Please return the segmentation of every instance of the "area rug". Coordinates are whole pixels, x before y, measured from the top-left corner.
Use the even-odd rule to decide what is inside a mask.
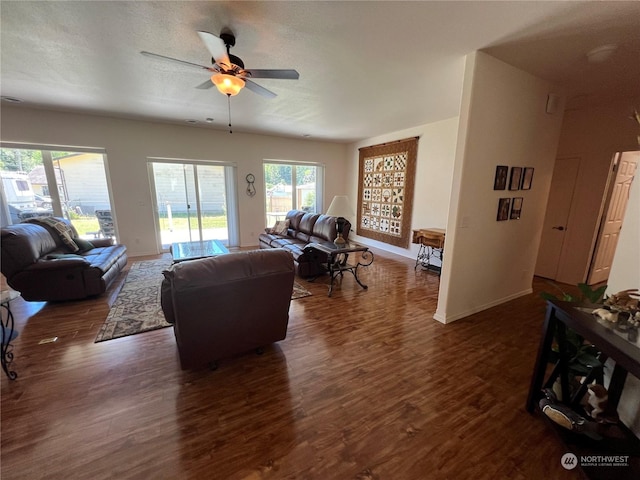
[[[131,267],[124,284],[111,308],[107,317],[96,338],[95,343],[172,326],[164,318],[160,303],[161,284],[163,279],[162,271],[170,267],[172,258],[168,257],[162,259],[134,262]],[[291,299],[293,300],[309,296],[313,294],[295,281]]]
[[[298,283],[294,282],[292,295],[291,298],[293,300],[309,296],[313,295],[312,294],[309,290],[306,289]]]

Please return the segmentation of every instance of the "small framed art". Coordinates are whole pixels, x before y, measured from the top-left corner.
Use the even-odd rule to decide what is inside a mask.
[[[509,185],[509,190],[519,190],[522,177],[522,171],[523,171],[522,167],[512,167],[511,169],[511,173]]]
[[[534,168],[528,167],[524,169],[524,171],[521,189],[523,190],[527,190],[531,189],[532,184],[532,180],[534,172]]]
[[[515,197],[514,199],[513,197],[511,204],[511,208],[510,219],[520,219],[522,208],[523,201],[523,197]]]
[[[497,216],[497,221],[504,221],[509,219],[510,207],[510,198],[500,198],[499,200]]]
[[[494,185],[493,190],[505,190],[506,188],[508,172],[509,166],[498,165],[495,172]]]

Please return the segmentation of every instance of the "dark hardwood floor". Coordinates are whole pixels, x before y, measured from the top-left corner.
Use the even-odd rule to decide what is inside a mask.
[[[221,362],[218,371],[183,372],[179,366],[174,336],[170,328],[94,344],[94,339],[125,276],[101,298],[57,304],[11,302],[21,336],[14,342],[16,381],[1,378],[1,479],[324,479],[550,479],[579,478],[579,473],[562,469],[559,458],[567,451],[541,419],[525,412],[524,406],[544,314],[544,303],[535,293],[445,326],[432,319],[436,307],[439,279],[434,273],[414,269],[414,261],[377,250],[375,262],[361,274],[370,289],[362,290],[348,274],[328,299],[326,279],[303,283],[314,295],[291,302],[288,337],[259,356],[252,353]],[[42,338],[59,337],[55,343],[38,344]]]

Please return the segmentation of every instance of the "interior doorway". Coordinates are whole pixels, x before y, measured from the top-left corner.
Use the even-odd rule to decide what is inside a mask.
[[[535,275],[550,279],[555,279],[559,268],[563,248],[566,248],[565,241],[568,220],[571,209],[575,187],[580,166],[580,158],[576,157],[557,158],[554,168],[541,240],[535,270]]]
[[[614,158],[614,167],[609,177],[607,192],[604,199],[599,229],[593,256],[592,257],[587,282],[590,285],[607,281],[616,249],[626,210],[630,191],[640,158],[640,151],[632,151],[628,152],[617,152]]]
[[[236,246],[238,242],[238,235],[235,194],[235,172],[233,166],[205,163],[199,163],[168,160],[151,162],[149,166],[155,198],[155,214],[162,250],[167,250],[172,243],[205,240],[219,240],[228,246]]]
[[[640,151],[619,152],[612,156],[610,169],[598,221],[599,227],[597,232],[587,233],[595,239],[589,259],[584,259],[584,276],[582,281],[592,285],[607,281],[614,256],[628,201],[630,188],[640,160]],[[558,158],[555,163],[539,251],[534,275],[554,280],[561,274],[562,259],[573,248],[565,240],[569,215],[572,208],[574,192],[580,168],[580,158],[571,157],[567,158]]]

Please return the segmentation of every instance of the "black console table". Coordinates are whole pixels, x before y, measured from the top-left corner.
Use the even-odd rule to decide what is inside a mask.
[[[10,308],[10,302],[20,296],[20,293],[12,290],[1,291],[0,298],[0,308],[2,311],[1,326],[2,330],[1,335],[0,353],[1,357],[0,360],[2,368],[5,373],[10,380],[15,380],[17,377],[17,373],[9,369],[13,359],[13,355],[11,342],[18,336],[18,332],[15,331],[14,318]]]
[[[322,243],[313,243],[309,244],[305,247],[305,251],[311,250],[310,255],[314,258],[318,258],[318,255],[314,255],[313,251],[319,251],[326,255],[326,263],[323,262],[323,266],[330,275],[330,283],[328,296],[331,296],[335,278],[339,275],[342,276],[345,271],[350,272],[354,277],[356,281],[363,289],[368,289],[367,285],[363,284],[358,275],[358,268],[368,266],[373,262],[374,256],[367,246],[351,243],[346,243],[342,245],[337,245],[331,242],[324,242]],[[359,258],[354,262],[349,262],[349,254],[354,254],[360,252]]]
[[[570,328],[596,346],[603,355],[614,360],[615,366],[608,389],[609,407],[616,408],[623,390],[626,377],[628,372],[640,379],[640,347],[598,322],[595,316],[590,313],[595,307],[584,307],[574,303],[552,300],[548,304],[536,361],[526,402],[526,410],[532,413],[536,410],[538,402],[543,396],[542,389],[551,386],[556,378],[560,379],[563,403],[572,408],[579,408],[578,403],[579,399],[571,398],[569,387],[569,360],[567,352],[566,327]],[[592,460],[599,456],[611,456],[620,455],[626,457],[627,466],[600,466],[596,465],[580,466],[587,477],[593,479],[640,479],[640,440],[620,422],[609,427],[604,427],[602,438],[596,439],[568,430],[549,422],[567,446],[568,450],[580,459],[585,458]],[[547,375],[554,332],[558,346],[558,361],[551,373]],[[607,428],[611,430],[612,435],[607,435]]]

